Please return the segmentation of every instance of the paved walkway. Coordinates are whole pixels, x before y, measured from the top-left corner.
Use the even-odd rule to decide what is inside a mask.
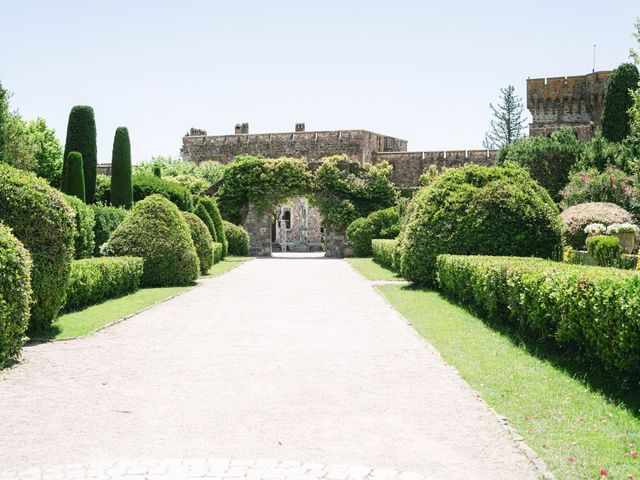
[[[0,373],[0,470],[11,476],[30,467],[43,467],[24,472],[26,478],[47,478],[80,477],[115,468],[159,466],[171,460],[184,467],[207,458],[246,459],[272,458],[288,461],[269,478],[347,480],[399,478],[399,471],[412,472],[430,479],[536,479],[534,469],[490,411],[426,342],[343,260],[277,258],[251,261],[178,297],[84,339],[27,347],[22,364]],[[241,476],[252,479],[264,476],[253,462]],[[238,478],[219,469],[208,474],[221,478]],[[302,465],[317,465],[301,472]],[[176,471],[182,478],[190,472]]]

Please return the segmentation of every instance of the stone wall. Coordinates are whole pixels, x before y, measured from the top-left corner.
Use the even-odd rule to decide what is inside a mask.
[[[191,132],[183,138],[182,152],[185,159],[197,163],[208,160],[229,163],[238,155],[260,155],[268,158],[289,157],[302,158],[307,161],[312,162],[329,155],[346,154],[353,160],[361,163],[371,163],[373,154],[382,151],[407,151],[407,141],[363,130],[339,130],[333,131],[276,133],[221,135],[192,135]]]
[[[611,72],[607,71],[602,71],[580,76],[527,79],[527,107],[531,113],[533,120],[530,126],[530,135],[547,135],[563,126],[571,127],[581,140],[587,140],[593,136],[595,129],[599,124],[604,105],[604,98],[607,81]]]
[[[385,160],[393,166],[392,181],[400,188],[413,188],[419,186],[419,177],[433,164],[440,169],[444,167],[457,167],[465,164],[490,165],[494,164],[497,156],[497,150],[461,150],[457,151],[400,152],[379,152],[373,155],[372,163],[375,164]]]

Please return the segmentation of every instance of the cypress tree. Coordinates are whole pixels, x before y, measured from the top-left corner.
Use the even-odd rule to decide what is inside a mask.
[[[86,190],[86,199],[87,203],[93,203],[95,192],[97,169],[97,156],[96,127],[93,108],[85,105],[73,106],[69,118],[65,145],[64,158],[67,159],[70,152],[78,152],[82,154],[85,186]],[[63,165],[62,179],[63,183],[63,192],[65,187],[64,183],[68,177],[66,171],[68,166],[66,161]]]
[[[67,166],[65,188],[63,191],[69,195],[75,196],[84,202],[86,201],[85,184],[83,166],[83,158],[81,153],[73,151],[69,153],[67,160]]]
[[[212,219],[206,209],[203,205],[199,203],[195,209],[195,213],[205,224],[211,235],[213,242],[218,242],[214,224]]]
[[[115,132],[112,155],[111,201],[113,206],[121,206],[126,208],[130,208],[133,202],[133,193],[131,176],[132,172],[130,139],[127,127],[118,127]]]
[[[637,67],[632,64],[626,63],[621,65],[613,71],[607,83],[604,101],[604,108],[601,123],[602,133],[605,138],[612,142],[620,142],[630,134],[630,119],[628,111],[634,103],[631,94],[631,90],[635,90],[639,87],[640,76]]]
[[[155,166],[154,168],[153,166],[153,175],[160,178],[161,176],[161,168],[159,166]]]

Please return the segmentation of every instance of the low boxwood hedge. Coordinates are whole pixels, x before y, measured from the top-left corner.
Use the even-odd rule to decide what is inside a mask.
[[[632,271],[602,267],[573,265],[533,258],[441,255],[437,259],[438,282],[443,293],[498,321],[508,321],[523,327],[538,336],[549,338],[571,352],[599,360],[605,367],[640,374],[640,276]]]
[[[587,250],[590,256],[595,262],[596,265],[606,267],[619,267],[621,263],[622,253],[621,245],[619,240],[616,236],[599,235],[587,238],[586,242]]]
[[[397,270],[394,259],[394,254],[397,244],[397,239],[373,239],[371,242],[373,254],[373,258],[382,265],[393,270]]]
[[[13,235],[8,227],[0,224],[0,368],[2,368],[18,357],[24,341],[24,335],[28,325],[31,300],[31,257],[29,253],[19,240]]]
[[[143,272],[143,259],[138,257],[103,257],[72,261],[70,278],[66,289],[67,297],[65,311],[77,310],[96,303],[132,292],[138,289]]]
[[[74,244],[74,259],[89,258],[93,256],[95,247],[95,218],[94,211],[91,206],[74,196],[64,194],[65,201],[71,206],[75,213],[76,234]]]
[[[222,243],[217,242],[213,242],[213,258],[214,256],[213,262],[214,264],[218,263],[222,260],[223,256],[223,247]]]
[[[174,181],[167,180],[150,174],[137,174],[132,176],[133,197],[135,202],[142,200],[150,195],[157,194],[161,195],[171,201],[182,211],[193,211],[193,199],[192,195],[187,188]]]
[[[95,245],[94,256],[100,256],[100,247],[109,240],[113,232],[120,224],[124,219],[128,212],[125,208],[100,205],[92,205],[95,221],[94,233],[95,235]]]
[[[249,249],[249,236],[244,228],[227,221],[223,221],[223,226],[228,245],[228,254],[231,255],[244,256],[248,255]]]

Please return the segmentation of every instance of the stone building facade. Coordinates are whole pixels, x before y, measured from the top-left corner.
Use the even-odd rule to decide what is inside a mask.
[[[527,79],[527,107],[531,113],[530,136],[546,136],[564,126],[570,127],[582,141],[592,138],[600,121],[604,106],[604,99],[607,82],[611,71],[601,71],[581,76]]]

